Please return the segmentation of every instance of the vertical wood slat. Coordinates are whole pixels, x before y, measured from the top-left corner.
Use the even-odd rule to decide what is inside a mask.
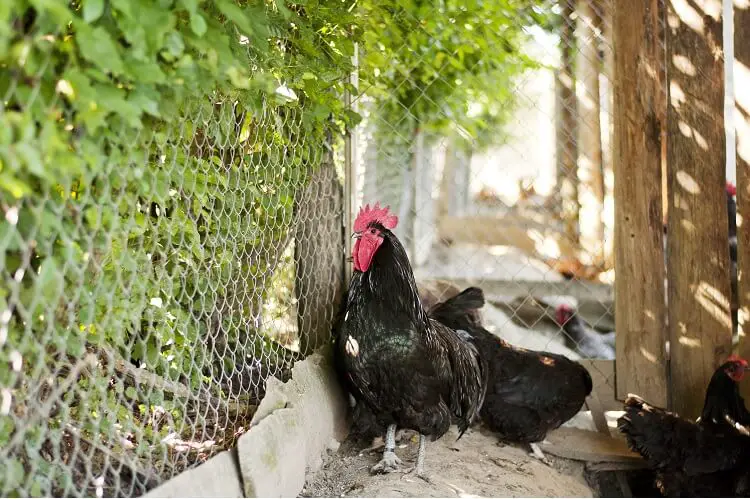
[[[575,0],[562,0],[561,10],[562,24],[560,31],[560,41],[559,46],[561,55],[560,70],[557,75],[557,80],[556,84],[560,86],[560,114],[559,125],[556,130],[557,166],[557,180],[560,192],[561,210],[565,234],[570,242],[578,243],[580,230],[580,213],[578,167],[578,145],[577,141],[579,121],[576,91],[575,56],[577,47],[575,33]]]
[[[661,110],[665,104],[665,93],[659,70],[663,63],[663,43],[660,38],[659,0],[646,0],[635,2],[616,0],[614,4],[613,20],[614,64],[614,167],[616,298],[616,379],[618,400],[635,392],[657,406],[666,406],[668,394],[665,343],[664,265],[661,177]]]
[[[750,359],[750,162],[750,7],[742,7],[734,5],[734,68],[735,120],[737,144],[736,161],[737,185],[738,252],[739,286],[740,333],[739,352],[745,359]],[[744,398],[750,397],[750,385],[746,382],[742,385]]]
[[[603,218],[604,194],[605,196],[602,148],[600,86],[599,75],[603,68],[599,53],[597,29],[597,18],[604,3],[600,0],[578,0],[576,11],[577,16],[575,32],[577,44],[579,48],[576,61],[579,125],[577,132],[580,180],[584,184],[585,199],[590,198],[588,208],[600,213],[593,222],[593,230],[585,236],[598,258],[602,258],[605,235]]]
[[[729,298],[730,293],[727,215],[725,191],[724,77],[721,2],[706,3],[706,11],[701,16],[688,4],[680,0],[668,0],[667,21],[668,126],[667,161],[669,204],[667,253],[668,285],[668,309],[672,408],[684,417],[694,418],[700,415],[707,385],[714,370],[731,351],[732,340]]]

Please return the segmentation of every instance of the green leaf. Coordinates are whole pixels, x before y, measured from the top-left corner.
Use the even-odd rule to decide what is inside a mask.
[[[124,72],[124,66],[116,45],[107,31],[101,27],[92,28],[85,24],[81,23],[76,23],[77,35],[77,44],[82,57],[106,72],[111,72],[117,75]]]
[[[197,36],[202,37],[206,33],[207,29],[207,24],[204,18],[200,14],[196,13],[190,13],[190,23],[192,32]]]
[[[244,32],[245,35],[252,35],[254,31],[253,27],[247,14],[243,9],[238,6],[231,0],[217,0],[216,5],[224,16],[230,21],[237,25],[240,31]]]
[[[68,333],[68,338],[66,344],[66,353],[74,357],[79,357],[85,353],[85,343],[84,339],[79,336],[76,331]]]
[[[180,56],[184,52],[185,46],[181,35],[177,32],[172,32],[167,36],[166,43],[166,47],[169,52],[176,58]]]
[[[0,188],[11,194],[14,198],[19,199],[32,192],[29,186],[23,181],[17,178],[12,174],[4,172],[0,172]]]
[[[100,18],[103,13],[104,9],[104,0],[83,0],[83,18],[87,23],[91,23],[95,21]]]
[[[14,489],[21,485],[24,480],[26,475],[25,470],[22,464],[18,459],[12,458],[6,458],[4,463],[5,473],[4,489],[9,491]]]
[[[286,5],[284,0],[275,0],[275,4],[279,12],[285,20],[289,20],[292,17],[293,13],[292,11],[288,9]]]
[[[195,13],[197,11],[199,3],[200,0],[180,0],[180,2],[183,6],[191,15]]]
[[[47,303],[55,302],[62,293],[63,281],[63,277],[54,258],[49,257],[41,263],[36,281],[37,293],[45,298]]]

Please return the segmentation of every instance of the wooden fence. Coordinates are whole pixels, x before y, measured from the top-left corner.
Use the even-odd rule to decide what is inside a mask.
[[[722,4],[697,6],[679,1],[647,0],[640,2],[614,0],[615,103],[614,108],[615,237],[616,267],[617,395],[620,400],[630,392],[639,394],[655,404],[669,407],[690,418],[700,414],[706,386],[714,369],[733,351],[730,303],[730,265],[728,248],[727,205],[725,197],[726,139],[724,116],[724,65]],[[750,220],[749,122],[750,10],[734,6],[735,84],[738,144],[737,173],[740,308],[739,353],[748,356],[747,322],[750,305],[750,240],[743,220]],[[666,217],[666,236],[662,227]]]

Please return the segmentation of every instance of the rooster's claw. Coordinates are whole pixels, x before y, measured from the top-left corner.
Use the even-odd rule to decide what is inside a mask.
[[[381,473],[389,473],[399,471],[399,467],[402,463],[401,459],[397,457],[393,451],[387,451],[383,453],[383,457],[380,462],[373,466],[370,471],[374,474]]]

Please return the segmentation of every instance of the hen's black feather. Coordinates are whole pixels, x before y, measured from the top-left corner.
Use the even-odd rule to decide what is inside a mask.
[[[662,409],[651,406],[638,397],[629,396],[625,404],[625,414],[618,419],[618,429],[626,436],[629,446],[644,457],[649,466],[657,472],[657,485],[666,497],[741,497],[750,492],[750,438],[735,431],[731,426],[703,425],[683,419]]]
[[[435,439],[447,432],[454,416],[462,435],[481,407],[486,386],[487,370],[473,343],[451,329],[429,318],[421,303],[411,267],[404,249],[394,234],[380,224],[374,224],[385,237],[377,251],[368,270],[364,272],[355,271],[351,280],[342,317],[336,332],[335,352],[337,369],[347,389],[359,403],[365,404],[375,417],[378,424],[395,424],[399,427],[414,430]]]
[[[704,404],[699,422],[703,426],[727,426],[734,427],[735,423],[746,427],[750,426],[750,415],[740,394],[738,383],[731,379],[727,371],[736,369],[736,362],[728,361],[715,370],[707,388]]]
[[[506,442],[527,443],[543,440],[547,432],[557,428],[577,413],[593,387],[590,375],[582,365],[563,356],[551,353],[531,351],[515,347],[496,337],[482,326],[477,312],[485,303],[482,289],[471,287],[450,299],[436,305],[429,311],[432,317],[452,328],[467,331],[474,339],[480,353],[489,367],[489,379],[484,403],[480,415],[489,428],[501,434]]]

